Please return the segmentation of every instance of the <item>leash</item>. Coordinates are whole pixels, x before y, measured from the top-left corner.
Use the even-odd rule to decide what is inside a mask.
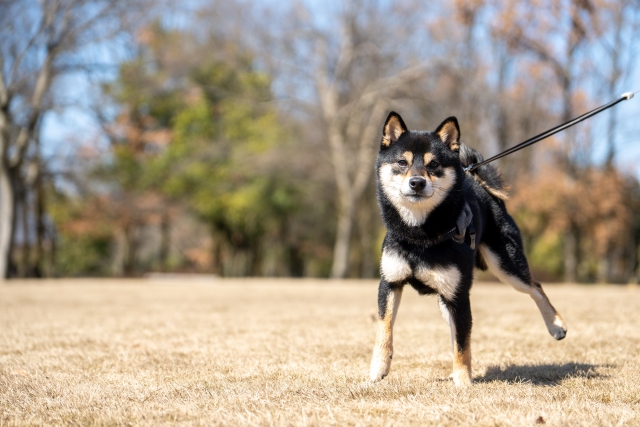
[[[601,112],[614,106],[623,101],[632,99],[640,90],[635,92],[628,92],[624,93],[617,99],[588,112],[546,131],[512,147],[490,158],[477,163],[472,163],[464,168],[464,172],[472,172],[482,166],[527,147],[581,122]],[[405,237],[402,239],[410,243],[427,246],[433,246],[450,239],[459,244],[467,243],[473,251],[476,247],[476,232],[471,221],[473,216],[468,204],[465,205],[458,219],[455,227],[449,231],[433,239],[414,239]]]
[[[640,90],[635,92],[628,92],[624,93],[617,99],[588,112],[571,120],[546,131],[512,147],[490,158],[478,163],[472,163],[464,168],[464,172],[471,172],[484,165],[520,150],[549,137],[557,133],[591,117],[626,100],[630,100],[635,94],[640,92]]]

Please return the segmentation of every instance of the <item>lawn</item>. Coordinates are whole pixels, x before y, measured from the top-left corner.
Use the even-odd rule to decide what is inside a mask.
[[[405,290],[395,329],[393,363],[389,377],[375,385],[366,380],[374,338],[377,282],[371,281],[173,279],[167,280],[67,280],[40,282],[14,282],[0,286],[0,425],[94,425],[295,426],[478,425],[482,426],[571,425],[597,426],[640,425],[640,288],[625,286],[546,286],[545,291],[568,325],[568,336],[559,343],[550,337],[532,299],[501,284],[477,283],[471,292],[474,321],[472,348],[474,385],[458,390],[449,379],[451,360],[449,329],[440,316],[435,297],[419,297],[410,287]]]

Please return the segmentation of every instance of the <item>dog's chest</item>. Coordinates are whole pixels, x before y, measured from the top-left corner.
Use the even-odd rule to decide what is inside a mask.
[[[459,285],[461,277],[460,271],[454,266],[431,266],[425,263],[421,263],[412,267],[408,261],[398,253],[392,250],[384,249],[381,260],[381,273],[384,279],[391,283],[405,282],[411,278],[415,278],[425,285],[431,288],[444,297],[450,299],[453,297]]]

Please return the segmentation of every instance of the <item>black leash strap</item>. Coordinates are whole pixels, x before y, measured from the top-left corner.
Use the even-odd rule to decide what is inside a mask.
[[[599,113],[618,104],[623,101],[631,99],[636,92],[625,92],[620,98],[586,113],[565,123],[559,125],[527,140],[512,147],[494,156],[479,163],[471,164],[464,168],[465,172],[471,172],[484,165],[508,155],[547,138],[552,135],[570,127]]]

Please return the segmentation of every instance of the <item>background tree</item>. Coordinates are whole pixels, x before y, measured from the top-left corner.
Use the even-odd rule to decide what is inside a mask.
[[[253,61],[248,53],[237,52],[234,45],[213,35],[201,41],[187,32],[166,29],[156,22],[140,34],[141,47],[139,57],[123,64],[118,80],[104,89],[121,108],[114,123],[104,125],[111,142],[111,161],[100,168],[97,177],[110,185],[110,208],[102,211],[117,232],[122,248],[125,274],[132,274],[138,245],[135,238],[154,216],[161,216],[160,227],[166,233],[169,219],[161,214],[172,204],[185,203],[211,229],[209,271],[227,275],[264,275],[264,263],[274,258],[287,264],[287,230],[288,217],[296,205],[293,185],[283,178],[279,161],[273,150],[283,143],[284,134],[278,122],[278,114],[271,104],[270,82],[267,75],[253,69]],[[292,274],[291,268],[275,268],[273,273]],[[214,47],[218,49],[205,60],[205,52],[212,52]],[[267,238],[283,243],[266,243]]]
[[[72,70],[78,75],[99,77],[89,81],[97,132],[70,136],[81,149],[68,154],[69,164],[41,154],[48,126],[41,113],[25,143],[19,143],[20,129],[28,129],[31,94],[35,87],[44,44],[27,54],[12,81],[22,82],[9,109],[14,125],[5,129],[5,160],[24,151],[14,175],[12,223],[20,229],[12,258],[20,275],[38,274],[35,266],[54,266],[55,274],[137,275],[152,271],[193,271],[232,275],[375,276],[383,230],[376,203],[374,165],[382,121],[390,109],[400,111],[411,128],[431,129],[449,115],[458,116],[464,141],[489,156],[609,99],[625,79],[632,79],[638,14],[636,0],[615,3],[553,0],[535,3],[493,0],[438,2],[426,6],[414,0],[316,4],[293,2],[266,5],[230,1],[181,4],[170,11],[158,2],[157,13],[130,24],[130,15],[117,8],[76,42],[79,49],[66,51],[53,62],[54,77]],[[498,163],[513,188],[511,206],[521,225],[534,270],[547,278],[588,281],[625,281],[636,276],[640,228],[634,210],[638,200],[638,181],[622,164],[636,133],[625,134],[625,156],[616,156],[622,129],[630,129],[624,104],[607,121],[593,120]],[[100,50],[123,45],[108,36],[118,34],[128,42],[111,74],[96,75],[81,54],[101,39]],[[81,21],[109,3],[69,2],[60,3],[60,18],[68,8],[87,7]],[[49,88],[41,108],[66,108]],[[10,75],[9,60],[20,49],[5,50],[3,76]],[[27,20],[41,16],[12,9],[10,4],[6,10]],[[56,173],[43,168],[55,164]]]
[[[365,190],[369,190],[367,200],[371,201],[374,179],[372,171],[379,141],[380,125],[389,109],[400,105],[407,88],[417,84],[428,73],[426,61],[419,61],[421,49],[427,43],[420,3],[392,4],[373,2],[352,2],[336,7],[321,18],[311,10],[301,6],[290,11],[285,20],[289,25],[286,32],[280,33],[274,57],[279,58],[286,54],[294,60],[271,60],[274,68],[284,67],[285,71],[280,71],[295,88],[289,90],[298,94],[296,101],[307,114],[322,126],[316,130],[322,133],[333,171],[336,188],[336,226],[332,265],[330,276],[334,278],[345,277],[349,272],[354,222],[357,212],[376,209],[373,203],[361,204]],[[360,239],[367,247],[357,249],[370,258],[370,240]],[[420,45],[415,44],[421,36],[425,36]],[[309,94],[308,89],[314,87],[314,94]],[[394,41],[401,39],[405,41],[402,45]],[[373,232],[363,230],[368,236]],[[394,38],[387,37],[393,32]]]
[[[6,278],[9,273],[16,220],[16,195],[25,184],[21,171],[24,164],[25,156],[36,137],[37,126],[44,113],[55,105],[52,99],[46,98],[52,84],[60,75],[76,70],[83,65],[74,61],[80,58],[77,54],[82,48],[116,35],[135,16],[135,10],[124,2],[113,0],[96,1],[72,0],[54,0],[45,2],[0,2],[0,229],[0,278]]]

